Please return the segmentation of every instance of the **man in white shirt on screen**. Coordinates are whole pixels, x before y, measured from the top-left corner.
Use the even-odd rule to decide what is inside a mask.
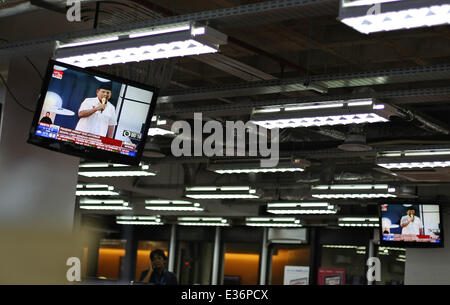
[[[78,112],[79,120],[75,130],[81,131],[107,137],[112,138],[114,133],[114,129],[117,124],[115,108],[110,102],[108,102],[111,97],[112,89],[111,81],[106,83],[102,83],[96,91],[97,97],[93,98],[86,98],[81,105]]]
[[[401,219],[400,224],[402,228],[402,234],[419,235],[423,235],[423,226],[421,221],[419,217],[415,216],[415,209],[411,208],[407,210],[407,215],[403,216]]]

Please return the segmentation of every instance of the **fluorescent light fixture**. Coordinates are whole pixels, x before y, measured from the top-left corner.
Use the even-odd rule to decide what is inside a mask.
[[[391,194],[371,194],[355,193],[357,194],[349,193],[345,193],[341,194],[313,194],[312,197],[319,199],[364,199],[385,198],[394,198],[398,196]]]
[[[112,188],[114,187],[104,184],[88,184],[80,186],[80,188],[84,188],[82,187],[89,189],[93,189],[104,188],[110,190],[114,189]]]
[[[96,76],[94,76],[94,78],[101,82],[111,82],[111,80],[110,80]]]
[[[448,24],[450,23],[450,5],[448,1],[436,0],[400,0],[394,1],[385,0],[373,1],[365,0],[357,1],[341,0],[341,7],[338,20],[362,33],[367,34],[376,32],[397,30]]]
[[[322,214],[320,215],[327,214],[337,214],[337,207],[327,202],[279,202],[275,203],[267,203],[267,212],[274,214]]]
[[[384,3],[398,1],[402,1],[400,0],[343,0],[342,5],[345,7],[355,6],[370,5],[379,4]]]
[[[78,166],[81,168],[102,168],[111,166],[114,167],[127,167],[130,165],[118,164],[114,163],[96,162],[91,162],[87,163],[82,163]]]
[[[246,217],[245,224],[246,226],[263,227],[302,227],[302,226],[299,219],[292,217]]]
[[[121,199],[99,199],[81,198],[80,201],[80,209],[95,210],[133,210],[131,209],[133,208],[129,207],[129,203]]]
[[[289,105],[260,108],[255,108],[252,114],[251,121],[256,124],[269,129],[276,128],[290,128],[303,127],[326,126],[354,124],[368,123],[389,122],[389,117],[396,114],[396,110],[392,107],[386,104],[378,104],[375,106],[373,99],[356,99],[358,100],[336,101],[324,103],[307,104]],[[383,109],[378,106],[383,105]]]
[[[390,186],[386,184],[354,184],[350,185],[320,185],[312,186],[312,197],[319,199],[362,199],[385,198],[392,198],[397,197],[396,188]]]
[[[178,217],[177,219],[177,223],[178,225],[189,226],[229,226],[230,224],[229,220],[221,217]]]
[[[286,107],[285,106],[284,111],[288,111],[307,110],[323,109],[330,108],[340,108],[344,107],[344,104],[342,103],[332,103],[331,104],[327,104],[307,105],[303,105]]]
[[[324,245],[321,247],[325,248],[340,249],[357,249],[358,247],[359,246],[347,245]]]
[[[99,39],[87,39],[86,41],[76,42],[59,46],[55,54],[56,60],[81,67],[88,67],[130,62],[135,62],[165,58],[214,53],[218,51],[220,45],[225,44],[227,40],[227,36],[207,26],[197,27],[193,21],[188,23],[177,24],[149,29],[144,29],[127,34]]]
[[[406,250],[406,248],[390,247],[388,247],[380,246],[378,250],[381,251],[389,250],[394,251],[398,251],[405,252]]]
[[[265,168],[255,169],[247,168],[243,168],[241,169],[220,170],[215,170],[216,173],[223,174],[230,174],[251,173],[267,173],[286,172],[301,172],[305,170],[302,168]]]
[[[151,136],[158,136],[175,135],[175,133],[170,130],[162,129],[164,128],[155,127],[151,127],[150,129],[149,127],[148,135]]]
[[[379,218],[377,217],[344,217],[338,219],[338,225],[342,227],[378,227],[379,225]]]
[[[389,151],[378,153],[376,164],[379,166],[389,169],[405,170],[412,169],[419,169],[442,168],[450,167],[450,149],[433,149],[425,150]]]
[[[206,187],[200,186],[202,187],[186,187],[186,191],[190,191],[194,192],[201,191],[215,191],[219,188],[214,186],[210,187]]]
[[[148,164],[142,164],[138,166],[124,166],[120,164],[96,163],[88,164],[90,163],[80,164],[80,169],[78,173],[80,176],[91,177],[119,177],[142,176],[156,176],[156,173],[152,171],[151,172]]]
[[[200,207],[200,204],[182,200],[172,200],[156,199],[151,200],[145,200],[145,205],[146,203],[145,209],[156,211],[169,211],[190,212],[199,212],[204,211],[204,208]]]
[[[373,105],[373,101],[371,100],[360,100],[362,101],[348,102],[347,105],[351,107],[358,106],[366,106]]]
[[[224,186],[219,188],[221,189],[219,190],[224,191],[249,191],[250,189],[250,187],[248,186]]]
[[[131,34],[128,36],[131,38],[137,38],[147,36],[152,36],[162,34],[177,32],[181,31],[185,31],[190,29],[190,25],[188,24],[184,24],[186,25],[182,25],[164,28],[156,29],[148,31]]]
[[[256,199],[260,197],[256,189],[254,189],[248,186],[208,186],[204,187],[202,186],[200,187],[186,187],[186,197],[196,199]]]
[[[259,159],[257,162],[235,162],[231,163],[227,162],[222,162],[212,163],[208,166],[207,170],[213,171],[220,174],[239,174],[262,173],[278,173],[299,172],[303,172],[306,167],[310,165],[310,162],[306,160],[300,160],[300,162],[295,163],[291,161],[280,161],[276,167],[261,167]]]
[[[57,47],[60,48],[70,48],[75,47],[88,45],[97,44],[114,41],[120,40],[118,36],[111,36],[113,37],[108,37],[99,39],[89,40],[71,43],[65,44],[61,44]]]
[[[386,184],[340,184],[342,185],[337,184],[335,185],[320,185],[312,186],[312,190],[388,190],[389,186]]]
[[[98,184],[77,184],[76,196],[110,196],[119,195],[119,192],[115,191],[113,186]]]
[[[165,224],[161,221],[159,214],[158,216],[116,216],[116,222],[117,224],[128,225],[161,225]]]

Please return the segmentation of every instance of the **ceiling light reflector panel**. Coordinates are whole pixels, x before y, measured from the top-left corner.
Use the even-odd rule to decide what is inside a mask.
[[[358,100],[338,101],[326,103],[306,104],[278,106],[275,107],[278,111],[269,112],[267,108],[254,109],[251,120],[256,124],[269,129],[278,128],[312,127],[369,123],[388,122],[389,117],[396,114],[396,110],[387,104],[379,104],[375,105],[373,99],[360,99]],[[383,109],[378,106],[383,105]]]
[[[204,54],[217,52],[220,45],[225,44],[227,40],[227,36],[207,26],[197,27],[192,22],[184,25],[176,25],[159,29],[153,29],[149,31],[136,32],[131,34],[111,37],[98,40],[88,40],[84,42],[77,42],[64,45],[60,45],[55,54],[55,59],[61,62],[81,67],[86,67],[108,65],[121,63],[134,62],[184,56]]]
[[[392,170],[426,169],[435,168],[443,168],[450,167],[450,149],[433,149],[425,150],[389,151],[378,153],[376,164],[379,166]]]
[[[345,0],[341,0],[341,8],[339,14],[339,19],[345,24],[362,33],[367,34],[377,32],[399,30],[448,24],[450,23],[450,2],[439,0],[381,0],[375,1],[363,0],[357,1]]]
[[[311,197],[324,200],[329,199],[363,199],[386,198],[394,198],[398,196],[397,189],[386,184],[363,184],[341,185],[320,185],[312,186],[312,192]]]
[[[220,174],[238,174],[261,173],[278,173],[299,172],[303,172],[306,167],[310,166],[310,162],[306,160],[296,160],[299,162],[287,161],[280,161],[276,167],[262,167],[259,160],[256,162],[235,162],[231,163],[227,162],[220,162],[212,163],[208,166],[208,170],[213,171]]]

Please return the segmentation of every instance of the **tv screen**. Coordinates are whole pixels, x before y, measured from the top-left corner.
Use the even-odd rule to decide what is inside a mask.
[[[129,80],[88,69],[81,68],[50,60],[44,80],[27,142],[52,150],[89,159],[107,162],[134,165],[139,164],[145,144],[149,126],[156,104],[158,89]]]
[[[382,204],[380,207],[380,240],[383,245],[393,245],[409,247],[419,246],[430,247],[440,247],[443,243],[442,220],[440,208],[439,204]]]

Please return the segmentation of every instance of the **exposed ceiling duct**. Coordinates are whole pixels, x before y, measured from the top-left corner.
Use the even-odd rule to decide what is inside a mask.
[[[341,74],[319,75],[307,78],[303,77],[278,80],[259,81],[250,83],[243,83],[229,84],[221,86],[207,87],[182,90],[174,90],[163,92],[158,101],[162,103],[175,102],[204,99],[211,99],[219,97],[232,97],[259,94],[264,94],[295,91],[312,90],[322,93],[326,93],[328,89],[333,88],[356,87],[365,87],[373,85],[381,85],[389,83],[405,83],[432,80],[446,79],[450,78],[450,65],[441,65],[437,66],[432,66],[409,68],[384,70],[365,72]],[[362,92],[358,91],[353,95],[358,96],[368,96],[365,91]]]

